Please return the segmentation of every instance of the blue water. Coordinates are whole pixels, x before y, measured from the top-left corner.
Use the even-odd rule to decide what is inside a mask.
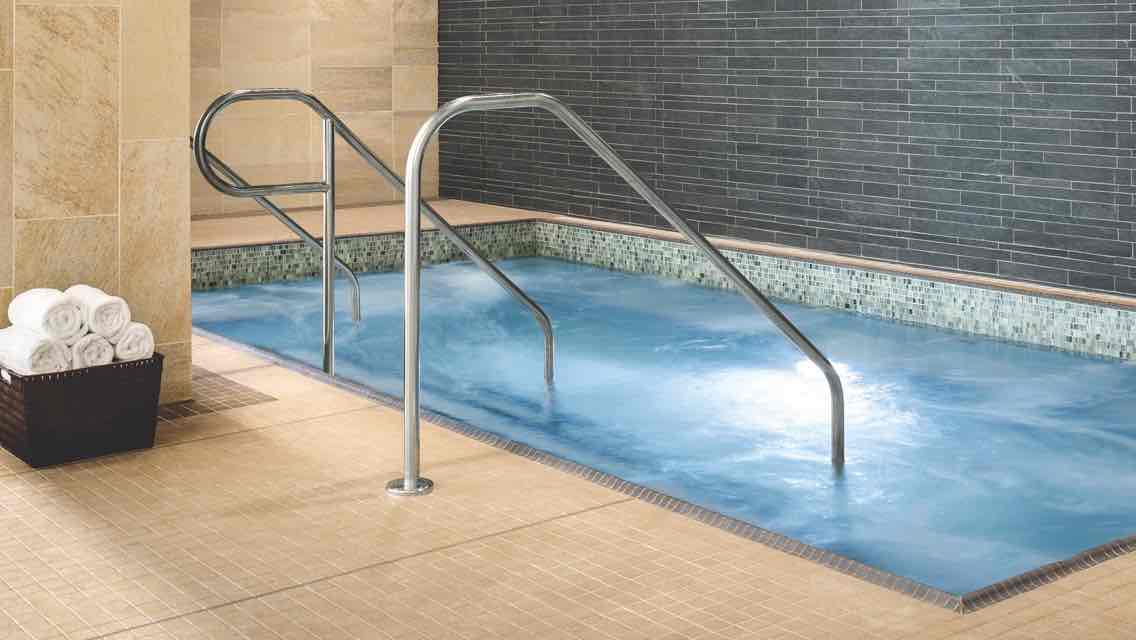
[[[423,272],[423,405],[476,426],[949,592],[965,593],[1136,531],[1136,366],[1118,361],[1094,359],[786,303],[782,309],[838,365],[847,397],[847,468],[843,478],[834,477],[829,464],[828,392],[823,377],[738,294],[548,259],[503,260],[502,268],[543,305],[555,321],[559,356],[555,389],[549,393],[542,379],[542,335],[528,312],[467,262],[428,267]],[[320,296],[317,280],[194,293],[194,323],[201,328],[319,366]],[[352,326],[341,282],[337,323],[339,373],[392,395],[401,395],[402,275],[363,275],[364,323]]]

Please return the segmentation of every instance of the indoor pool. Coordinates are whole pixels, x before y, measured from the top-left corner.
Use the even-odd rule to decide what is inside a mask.
[[[732,292],[543,258],[503,260],[500,267],[547,309],[555,324],[559,352],[555,388],[547,390],[542,375],[542,334],[529,313],[470,263],[452,263],[423,269],[423,406],[495,433],[948,592],[962,594],[1136,532],[1136,367],[1126,362],[1090,358],[865,317],[846,312],[782,303],[781,308],[837,364],[847,394],[847,466],[843,477],[834,476],[829,461],[828,389],[821,374],[740,296]],[[194,293],[193,322],[205,330],[318,366],[320,359],[320,283],[315,280]],[[364,321],[357,327],[349,321],[347,288],[339,283],[338,373],[391,395],[401,395],[402,335],[402,275],[387,273],[362,276]]]

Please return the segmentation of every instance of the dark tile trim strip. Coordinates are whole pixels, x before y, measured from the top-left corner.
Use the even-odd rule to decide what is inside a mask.
[[[1054,582],[1062,578],[1136,551],[1136,534],[1106,543],[1077,554],[1067,559],[1057,561],[966,594],[961,597],[962,613],[970,613]]]
[[[526,458],[738,536],[821,565],[880,587],[907,595],[920,601],[963,614],[971,613],[1049,584],[1061,578],[1136,551],[1136,535],[1113,541],[1085,551],[1065,560],[1061,560],[963,595],[949,593],[922,583],[891,573],[643,486],[482,429],[446,415],[422,407],[421,415],[427,421],[482,443]],[[194,333],[237,349],[249,352],[292,371],[370,399],[384,406],[401,410],[401,400],[356,382],[329,376],[321,370],[301,362],[194,327]]]

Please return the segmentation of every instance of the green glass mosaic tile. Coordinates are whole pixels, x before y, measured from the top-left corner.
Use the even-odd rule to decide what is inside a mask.
[[[756,287],[774,299],[845,310],[866,315],[1092,355],[1131,359],[1136,347],[1136,312],[1127,309],[1082,303],[862,269],[836,266],[728,249],[723,252]],[[462,227],[459,231],[492,260],[523,256],[554,257],[618,270],[651,274],[711,287],[729,288],[728,282],[689,244],[579,226],[541,221],[524,221]],[[203,289],[312,277],[320,273],[319,253],[298,242],[193,251],[193,287]],[[343,238],[338,243],[339,256],[360,273],[402,269],[402,233],[391,233]],[[423,263],[438,263],[461,259],[461,253],[437,231],[425,231],[422,238]]]

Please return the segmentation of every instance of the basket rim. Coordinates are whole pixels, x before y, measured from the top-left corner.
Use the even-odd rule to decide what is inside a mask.
[[[27,383],[61,379],[80,376],[95,370],[126,369],[143,367],[161,363],[164,359],[164,355],[156,351],[151,357],[143,359],[126,361],[118,361],[106,364],[66,370],[66,371],[27,375],[19,373],[9,368],[0,366],[0,372],[4,373],[11,377],[13,381],[17,380]]]

